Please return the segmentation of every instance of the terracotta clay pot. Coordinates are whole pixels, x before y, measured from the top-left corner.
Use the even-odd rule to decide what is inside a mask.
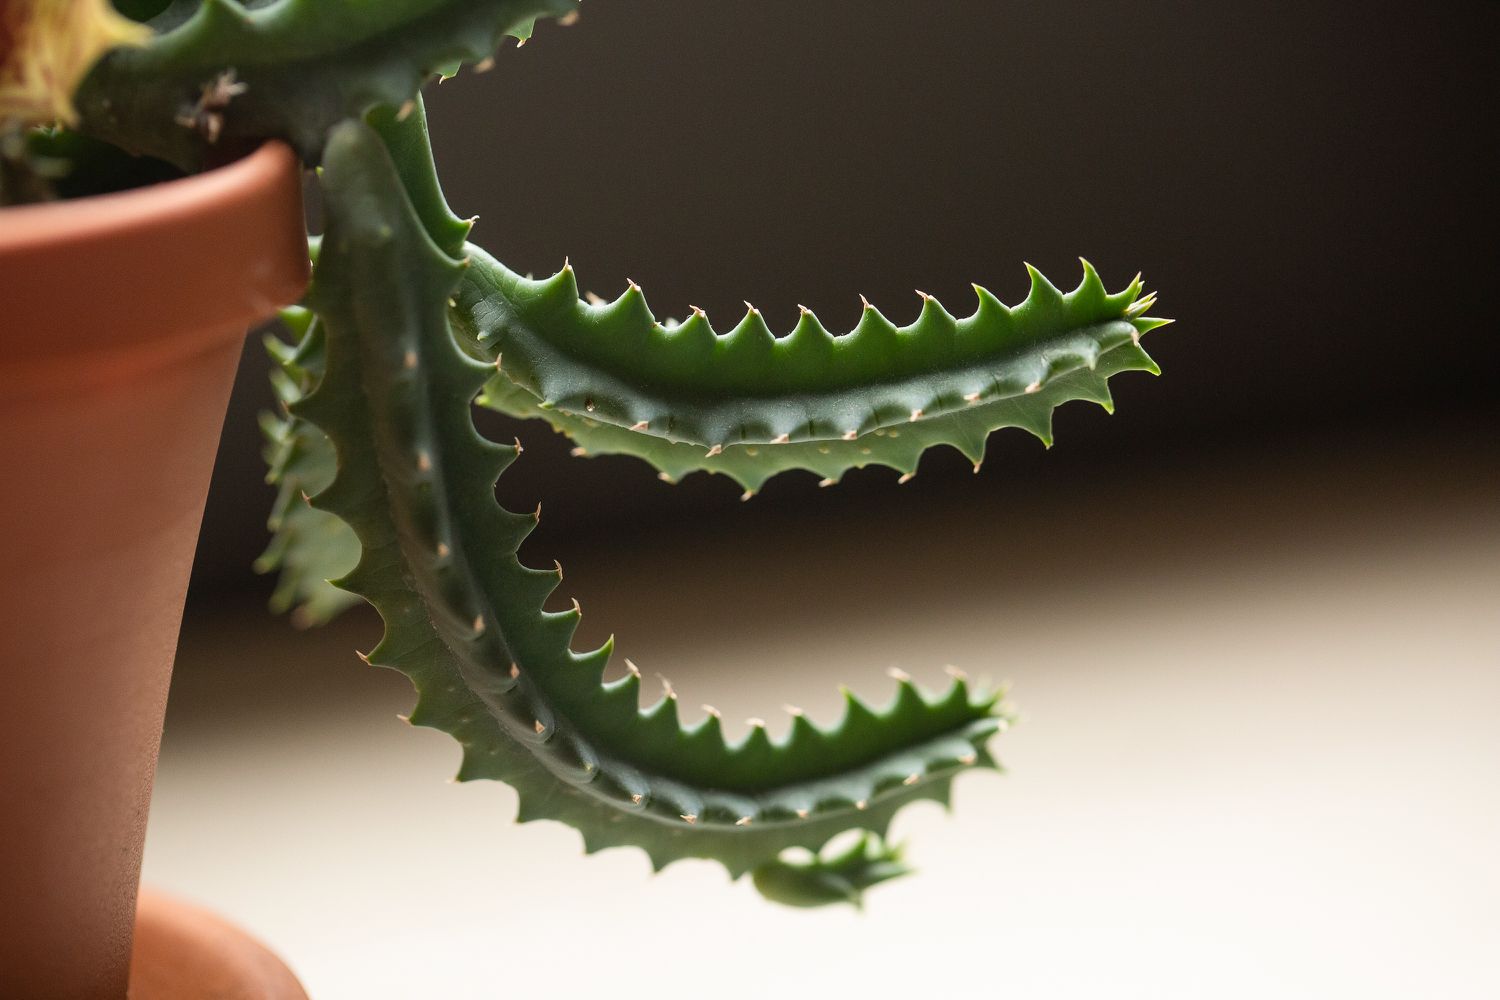
[[[299,296],[308,278],[298,162],[287,146],[272,144],[237,162],[200,175],[118,194],[0,210],[0,696],[0,997],[118,1000],[126,995],[143,839],[170,675],[188,578],[220,429],[246,328]],[[199,995],[302,997],[294,992]]]

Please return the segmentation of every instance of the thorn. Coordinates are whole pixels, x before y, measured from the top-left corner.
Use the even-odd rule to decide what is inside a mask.
[[[312,504],[312,497],[303,489],[300,493],[302,501],[310,507]]]
[[[659,472],[656,477],[664,483],[676,485],[677,480],[669,474],[665,472]]]
[[[517,42],[516,48],[519,49],[523,47],[527,44],[527,38],[519,38]]]
[[[886,672],[889,677],[900,683],[909,683],[912,679],[910,675],[904,671],[895,667],[891,667]]]
[[[575,458],[580,457],[586,457],[588,453],[584,447],[576,446],[570,450],[570,456]]]
[[[805,316],[811,315],[812,311],[804,305],[799,303],[798,307],[800,315]]]
[[[764,720],[757,717],[752,717],[746,720],[748,725],[752,728],[765,728],[766,724]]]
[[[1131,339],[1134,345],[1138,347],[1140,345],[1141,335],[1140,331],[1132,327],[1131,334]]]
[[[741,502],[746,502],[753,498],[756,495],[754,490],[747,489],[741,494],[740,498]]]
[[[746,306],[748,314],[760,315],[759,310],[755,307],[747,300],[742,300]]]
[[[787,433],[783,433],[771,440],[770,444],[786,444],[790,443],[789,434]]]
[[[476,634],[482,634],[485,632],[486,626],[483,616],[481,615],[475,617],[472,623],[472,627]]]
[[[408,370],[416,369],[418,361],[416,352],[412,350],[407,350],[403,357],[403,367]]]
[[[868,311],[873,308],[867,298],[861,293],[860,298],[863,310]]]
[[[946,665],[942,668],[946,674],[957,681],[967,681],[968,675],[962,670],[952,665]]]
[[[439,542],[436,548],[436,552],[439,558],[447,558],[450,554],[451,551],[449,546],[443,542]]]
[[[924,410],[921,408],[916,408],[911,411],[909,419],[910,422],[916,422],[922,419],[924,415]]]
[[[981,392],[973,392],[963,396],[963,398],[966,403],[973,404],[977,403],[981,398]]]
[[[695,317],[705,320],[707,319],[706,312],[698,306],[690,305],[689,307]]]
[[[627,278],[627,294],[631,292],[637,293],[641,293],[641,287],[632,279]]]
[[[641,679],[642,675],[640,670],[634,662],[628,658],[624,658],[624,662],[628,670],[637,680]]]
[[[857,439],[858,435],[857,430],[852,429],[844,432],[841,439],[845,441],[853,441]]]
[[[516,455],[520,455],[525,450],[520,441],[519,437],[513,437],[513,445]]]
[[[751,825],[752,821],[752,816],[744,816],[736,820],[734,825],[737,827],[743,827]]]
[[[475,64],[473,68],[473,72],[482,74],[491,71],[495,64],[495,58],[490,56]]]
[[[365,664],[370,666],[369,654],[356,650],[357,657]]]
[[[799,707],[789,704],[784,704],[782,707],[785,712],[794,717],[804,717],[804,710]]]
[[[422,472],[429,472],[432,468],[432,462],[429,454],[425,451],[419,451],[417,455],[417,468]]]
[[[559,560],[554,559],[554,566],[559,582],[561,582],[564,575],[563,568]],[[576,605],[576,598],[575,603]]]
[[[639,793],[632,793],[630,797],[633,804],[640,805],[643,800],[643,795]]]
[[[865,811],[868,807],[868,801],[862,799],[854,803],[855,810]]]
[[[534,729],[536,734],[540,735],[545,732],[546,727],[540,720],[534,721]]]
[[[1027,394],[1034,394],[1040,391],[1041,387],[1041,382],[1038,380],[1027,385],[1023,391]]]
[[[920,779],[920,774],[913,773],[902,781],[903,786],[912,786],[918,783]]]
[[[818,486],[822,488],[830,487],[836,485],[838,481],[835,479],[829,478],[825,478],[819,481]]]
[[[397,122],[404,122],[411,114],[415,109],[415,100],[409,99],[402,104],[398,110],[396,117]]]
[[[983,460],[975,462],[972,469],[973,473],[977,475],[981,470]]]
[[[539,501],[533,513],[533,517],[534,521],[538,522],[540,521],[542,505],[540,501]]]
[[[677,697],[676,693],[668,679],[664,676],[658,673],[657,676],[661,683],[664,689],[664,698],[675,701]]]
[[[557,19],[557,24],[564,27],[568,27],[577,24],[581,17],[581,12],[577,10],[573,10],[563,15]]]
[[[957,758],[957,760],[961,765],[970,766],[976,763],[978,758],[976,753],[971,752],[963,755]]]
[[[572,610],[575,615],[581,617],[582,613],[581,606],[577,598],[571,598],[572,604]]]
[[[705,457],[714,457],[722,453],[724,449],[722,444],[714,444],[707,452]]]
[[[512,661],[509,668],[509,676],[513,679],[518,679],[520,675],[520,669],[518,663]]]
[[[925,302],[930,300],[934,297],[924,291],[919,289],[915,289],[916,294]]]
[[[796,816],[800,819],[807,819],[809,815],[809,809],[802,808],[794,810]]]
[[[716,719],[722,719],[722,715],[720,711],[712,705],[705,704],[701,706],[706,713]]]
[[[645,420],[641,420],[630,426],[630,430],[634,432],[639,432],[646,431],[649,426],[649,422]]]
[[[607,304],[605,300],[595,293],[591,291],[585,291],[585,298],[588,303],[593,306],[599,306]]]
[[[698,818],[696,814],[681,814],[680,818],[690,825],[695,824]]]
[[[912,480],[915,476],[916,472],[908,472],[898,477],[898,485],[904,485]]]
[[[569,256],[565,254],[565,259],[564,264],[561,270],[565,272],[572,270]]]
[[[495,364],[496,371],[503,371],[503,353],[497,353]]]

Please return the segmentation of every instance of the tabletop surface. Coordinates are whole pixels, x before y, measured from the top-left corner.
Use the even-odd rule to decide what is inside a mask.
[[[752,715],[785,727],[784,701],[827,721],[838,711],[837,681],[880,699],[893,666],[936,685],[946,663],[1009,682],[1022,722],[994,744],[1009,773],[960,779],[951,816],[927,803],[904,812],[896,827],[920,873],[870,892],[866,912],[780,910],[708,862],[684,862],[653,878],[641,853],[619,849],[585,859],[576,832],[551,823],[514,826],[514,794],[496,783],[449,784],[459,756],[448,737],[399,723],[411,691],[401,676],[360,666],[352,650],[373,646],[379,627],[367,612],[301,635],[254,604],[195,606],[186,623],[147,845],[146,880],[210,904],[272,943],[319,999],[627,995],[942,995],[975,988],[1030,997],[1492,997],[1500,994],[1500,780],[1500,518],[1500,461],[1453,445],[1407,442],[1398,456],[1377,445],[1350,453],[1259,454],[1000,504],[991,492],[944,494],[923,524],[873,511],[852,523],[737,533],[715,523],[604,544],[571,564],[559,601],[582,599],[585,641],[618,632],[620,653],[670,678],[686,706],[717,704],[733,733]]]

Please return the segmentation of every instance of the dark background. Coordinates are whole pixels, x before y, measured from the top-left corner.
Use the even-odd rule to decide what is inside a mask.
[[[1175,324],[1147,339],[1165,377],[1126,375],[1116,381],[1117,415],[1078,403],[1059,410],[1053,452],[1016,430],[994,436],[982,476],[950,450],[929,455],[916,482],[896,491],[890,469],[853,474],[838,490],[817,490],[809,475],[782,476],[744,508],[733,483],[700,475],[669,488],[633,459],[567,460],[565,444],[539,425],[521,427],[528,458],[501,486],[516,507],[545,500],[549,551],[671,518],[838,518],[860,504],[919,505],[938,492],[1012,497],[1154,467],[1378,441],[1386,435],[1491,438],[1500,424],[1492,407],[1497,209],[1494,182],[1500,4],[1482,0],[1436,3],[1109,3],[709,2],[705,0],[589,0],[576,27],[544,24],[526,48],[502,52],[494,71],[429,88],[428,102],[441,173],[456,211],[482,216],[474,238],[514,267],[551,274],[569,254],[585,287],[612,298],[630,277],[643,284],[658,315],[681,315],[691,301],[726,326],[752,300],[777,330],[789,329],[802,302],[836,329],[853,325],[861,292],[897,322],[916,316],[920,287],[965,314],[977,280],[1013,303],[1025,295],[1024,259],[1070,288],[1086,255],[1113,289],[1142,269]],[[262,354],[252,340],[230,412],[195,575],[196,592],[267,585],[250,574],[271,492],[262,484],[254,412],[269,403]]]

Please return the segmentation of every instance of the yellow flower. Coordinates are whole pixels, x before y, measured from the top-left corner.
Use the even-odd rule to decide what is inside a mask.
[[[118,14],[107,0],[5,0],[0,3],[0,125],[9,120],[31,125],[54,121],[72,122],[76,115],[71,96],[100,55],[119,45],[143,45],[151,36],[151,30]]]

